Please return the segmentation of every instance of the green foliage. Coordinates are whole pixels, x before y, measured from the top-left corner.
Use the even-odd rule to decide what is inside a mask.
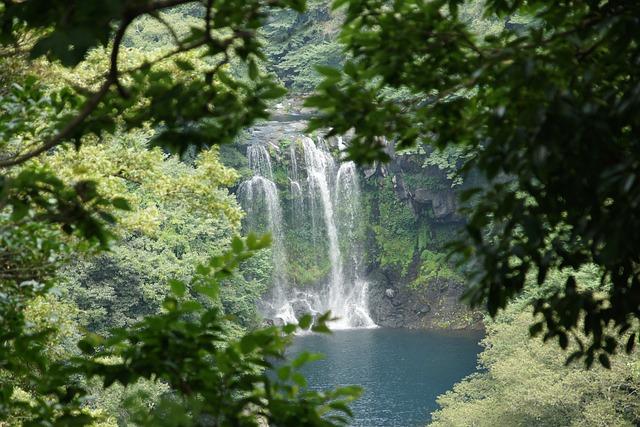
[[[376,253],[377,260],[383,268],[387,267],[397,269],[404,275],[413,260],[416,245],[415,230],[415,219],[409,207],[395,196],[390,178],[383,181],[383,185],[379,190],[378,200],[380,219],[378,224],[371,224],[371,228],[374,233],[377,244],[380,250]]]
[[[87,142],[77,151],[60,151],[45,161],[62,179],[72,185],[79,181],[97,182],[96,190],[103,194],[118,194],[129,202],[131,210],[119,216],[119,227],[114,228],[123,239],[111,245],[112,250],[95,257],[83,257],[65,267],[62,272],[62,292],[76,302],[82,310],[81,316],[92,331],[104,332],[115,326],[129,326],[145,315],[156,313],[167,293],[163,284],[171,277],[189,277],[198,263],[226,249],[232,236],[239,231],[239,221],[242,214],[236,201],[226,188],[235,182],[237,174],[220,163],[216,149],[208,150],[195,157],[192,164],[177,161],[176,157],[167,157],[158,150],[147,151],[145,147],[150,135],[143,133],[130,133],[118,136],[108,144],[94,144]],[[236,309],[241,323],[246,326],[257,324],[255,309],[248,307],[259,298],[264,285],[246,281],[240,275],[225,282],[223,304],[231,313]],[[241,289],[246,290],[246,295],[238,295]]]
[[[416,172],[406,173],[402,175],[406,185],[411,189],[423,188],[427,188],[433,191],[447,191],[449,184],[448,180],[428,173],[424,170],[420,170]],[[424,159],[425,163],[428,159]]]
[[[264,53],[257,34],[269,13],[277,9],[304,10],[304,1],[124,1],[116,0],[92,4],[85,2],[0,2],[1,81],[18,84],[0,89],[0,167],[6,170],[1,182],[0,230],[2,266],[0,301],[0,419],[10,424],[31,425],[261,425],[345,425],[351,415],[348,404],[359,392],[349,387],[323,393],[307,390],[298,368],[313,357],[303,356],[289,366],[283,361],[286,347],[298,327],[294,325],[243,332],[239,326],[256,327],[255,303],[265,288],[265,252],[254,261],[248,258],[268,245],[250,234],[245,241],[237,237],[242,213],[227,188],[235,184],[238,174],[220,164],[216,144],[232,141],[242,128],[267,115],[267,102],[284,94],[273,78],[261,71]],[[312,330],[326,333],[328,314],[316,320]],[[76,340],[85,325],[93,331]],[[23,76],[28,72],[42,76],[41,81]],[[242,263],[246,275],[232,274]],[[38,62],[25,63],[24,52]],[[309,329],[310,316],[299,323]],[[183,161],[166,153],[181,154]],[[66,149],[73,141],[76,151]]]
[[[446,254],[434,252],[428,250],[424,250],[421,254],[421,261],[420,268],[417,278],[409,285],[414,289],[418,289],[430,286],[436,282],[443,281],[463,282],[464,278],[461,274],[455,271],[449,264],[446,259]]]
[[[101,378],[102,387],[107,389],[116,383],[126,387],[138,385],[140,379],[167,385],[172,392],[162,396],[158,405],[131,405],[130,419],[140,425],[199,425],[203,418],[221,425],[258,425],[260,419],[279,425],[305,425],[328,426],[345,424],[350,413],[347,404],[360,392],[356,388],[348,387],[325,393],[302,390],[305,381],[296,370],[313,357],[302,355],[290,365],[279,364],[277,380],[269,374],[275,360],[283,360],[285,348],[298,326],[289,325],[253,331],[236,340],[230,339],[224,319],[216,304],[207,306],[187,296],[185,291],[189,289],[215,302],[219,298],[221,281],[231,276],[235,269],[270,242],[269,237],[259,240],[251,234],[246,240],[234,238],[231,251],[211,258],[199,268],[190,282],[170,281],[172,294],[163,301],[163,312],[146,318],[127,329],[115,329],[107,339],[92,333],[77,342],[85,356],[58,361],[46,355],[45,350],[53,329],[49,328],[30,332],[21,306],[33,296],[42,293],[42,288],[23,286],[21,292],[2,293],[2,340],[6,344],[0,347],[1,373],[0,414],[4,420],[21,419],[24,425],[37,425],[50,422],[58,424],[90,425],[96,417],[81,406],[90,391],[81,379]],[[318,332],[326,331],[326,315],[317,320],[312,329]],[[311,317],[300,320],[301,327],[310,328]],[[25,390],[28,398],[24,399],[20,390]]]
[[[477,170],[488,183],[464,194],[464,201],[472,200],[467,228],[468,239],[452,247],[468,259],[474,272],[467,298],[473,305],[485,304],[492,316],[522,291],[527,274],[536,271],[540,285],[546,281],[546,271],[595,263],[603,268],[603,282],[612,281],[605,293],[577,292],[575,276],[568,278],[563,289],[535,304],[534,310],[545,315],[545,330],[554,336],[577,330],[583,316],[588,341],[581,353],[588,364],[617,350],[619,340],[604,327],[613,324],[620,335],[632,326],[631,319],[640,317],[640,290],[637,262],[640,252],[640,225],[636,214],[640,191],[636,132],[640,102],[636,85],[638,78],[636,35],[639,4],[631,1],[611,2],[550,3],[543,1],[488,1],[473,5],[464,1],[335,1],[335,7],[345,6],[346,20],[340,38],[351,57],[340,70],[323,68],[324,81],[307,103],[322,113],[312,123],[312,128],[331,127],[330,135],[356,130],[348,151],[351,158],[363,162],[388,159],[382,136],[395,143],[401,149],[422,142],[441,148],[458,146],[475,154],[465,165],[465,171]],[[467,22],[466,7],[480,8],[488,26],[486,35]],[[401,87],[411,93],[401,103],[386,94]],[[501,29],[493,23],[509,17]]]
[[[195,2],[190,5],[185,5],[162,12],[156,15],[145,15],[133,22],[129,30],[126,34],[124,41],[124,46],[148,53],[155,52],[164,53],[168,52],[179,47],[177,43],[180,39],[189,36],[193,27],[198,28],[202,28],[202,19],[204,16],[205,9],[202,4]]]
[[[431,150],[431,151],[424,161],[423,167],[434,166],[446,173],[447,179],[451,181],[451,187],[460,186],[463,182],[463,178],[459,173],[460,168],[473,156],[473,153],[461,147],[450,145],[441,150],[437,149]]]
[[[41,137],[35,146],[20,145],[0,163],[4,167],[19,164],[70,140],[80,145],[83,136],[115,131],[117,125],[123,125],[129,130],[152,124],[157,130],[153,143],[183,155],[189,146],[203,147],[231,141],[240,130],[257,119],[267,117],[267,101],[282,96],[285,92],[269,76],[259,71],[258,62],[264,55],[256,34],[270,9],[290,8],[301,13],[306,3],[298,0],[269,2],[257,1],[243,2],[240,8],[235,0],[204,3],[192,0],[141,3],[116,0],[98,4],[54,2],[44,6],[37,2],[22,3],[2,2],[0,41],[5,46],[13,44],[29,52],[32,58],[45,57],[64,66],[94,67],[89,83],[78,79],[77,85],[66,85],[52,97],[51,111],[41,110],[47,117],[34,126],[28,121],[22,120],[9,127],[0,125],[4,143],[22,135],[39,133]],[[138,52],[134,60],[124,52],[123,44],[129,30],[136,25],[147,26],[150,19],[156,19],[173,39],[174,49],[154,49]],[[191,25],[176,24],[181,15],[175,13],[160,15],[176,6],[200,9],[200,15],[190,15]],[[43,97],[38,85],[31,85],[21,98],[22,103],[35,102]],[[232,76],[228,69],[232,61],[238,76]],[[20,46],[26,32],[31,44]],[[130,42],[135,46],[141,35],[135,34]],[[186,98],[190,102],[177,102]],[[98,51],[99,58],[92,57]]]
[[[327,250],[321,250],[326,244],[322,238],[314,242],[311,231],[307,229],[305,230],[297,230],[287,233],[286,238],[287,250],[296,256],[289,259],[289,264],[287,267],[287,272],[291,281],[298,286],[303,287],[317,284],[329,275],[331,266],[327,254]]]
[[[520,307],[508,308],[492,322],[487,322],[487,336],[483,342],[485,349],[480,356],[480,372],[472,375],[454,386],[453,390],[437,398],[441,409],[433,414],[431,426],[481,426],[514,425],[558,426],[601,425],[632,426],[640,422],[640,405],[636,396],[640,388],[640,360],[637,354],[616,356],[609,370],[597,365],[586,371],[580,364],[565,365],[567,353],[555,346],[544,345],[541,341],[529,339],[529,326],[534,319]],[[568,351],[578,350],[578,346],[571,346]]]
[[[265,50],[269,62],[268,69],[276,74],[286,87],[297,92],[310,92],[321,80],[321,76],[315,69],[316,65],[339,66],[343,61],[344,54],[336,38],[340,26],[341,16],[330,11],[329,2],[314,0],[309,2],[307,11],[303,14],[298,14],[288,10],[278,11],[271,15],[267,25],[261,30],[265,40]]]
[[[297,326],[289,325],[282,329],[272,328],[250,332],[237,341],[227,341],[217,309],[205,309],[195,301],[181,300],[187,287],[217,299],[219,289],[216,282],[228,276],[252,251],[264,247],[264,243],[249,237],[246,242],[236,239],[233,244],[233,251],[222,256],[211,258],[207,266],[202,266],[190,284],[173,285],[174,296],[166,299],[163,305],[166,311],[160,315],[148,317],[129,331],[116,332],[113,337],[103,342],[96,338],[86,339],[82,343],[85,352],[93,355],[85,367],[91,374],[103,377],[105,388],[117,381],[125,385],[134,382],[139,378],[162,380],[175,390],[181,391],[181,397],[166,397],[158,409],[134,415],[134,419],[146,425],[175,425],[178,420],[194,425],[203,417],[215,420],[222,425],[257,425],[257,419],[263,416],[265,421],[282,425],[333,425],[329,420],[339,423],[346,422],[346,418],[332,413],[324,420],[321,415],[328,409],[341,409],[358,390],[347,388],[324,394],[299,390],[304,384],[296,370],[310,358],[304,356],[288,365],[277,367],[278,379],[273,379],[262,370],[273,366],[268,358],[281,359],[286,345]],[[326,315],[313,329],[319,331],[325,327]],[[106,363],[100,361],[114,357],[122,362]],[[310,318],[300,324],[310,327]],[[103,348],[94,353],[93,348],[100,344]],[[166,335],[175,337],[167,344]],[[351,413],[345,405],[343,413]],[[192,320],[193,313],[197,314],[196,320]],[[172,408],[168,415],[166,408]]]
[[[117,209],[130,210],[126,201],[118,197],[111,199],[105,198],[98,193],[95,183],[91,181],[78,181],[72,186],[67,186],[48,168],[29,167],[22,170],[14,176],[0,176],[2,207],[11,207],[9,220],[14,223],[23,223],[34,220],[59,226],[61,230],[68,234],[74,234],[88,241],[98,243],[101,247],[106,248],[110,234],[103,225],[104,221],[112,224],[116,218],[109,212],[108,208],[113,207]]]
[[[233,144],[228,144],[220,146],[220,159],[223,164],[228,167],[235,169],[239,174],[242,178],[246,178],[250,176],[253,172],[249,169],[248,165],[248,161],[246,157],[239,151],[237,145]]]

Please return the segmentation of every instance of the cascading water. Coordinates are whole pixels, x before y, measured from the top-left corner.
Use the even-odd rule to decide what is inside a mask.
[[[289,166],[288,170],[292,213],[297,227],[310,227],[315,250],[326,250],[330,268],[329,279],[324,285],[302,291],[287,282],[286,271],[288,261],[284,245],[282,214],[278,191],[273,179],[273,172],[270,155],[262,144],[253,144],[248,149],[249,165],[256,175],[241,185],[238,193],[248,215],[248,227],[255,226],[259,203],[264,203],[267,225],[273,236],[274,290],[266,316],[284,322],[294,322],[297,314],[304,312],[316,314],[330,310],[339,320],[332,324],[332,328],[376,327],[368,312],[367,299],[367,282],[363,279],[361,270],[362,246],[358,239],[360,194],[356,166],[351,162],[342,163],[338,169],[324,139],[315,144],[312,139],[304,137],[299,145],[303,153],[305,178],[300,175],[296,146],[292,143],[289,150]],[[326,245],[315,245],[316,239],[326,241]],[[302,220],[308,221],[312,224],[298,224]],[[305,201],[309,209],[305,212]]]
[[[303,147],[308,179],[308,184],[310,197],[321,202],[329,246],[329,256],[331,268],[331,283],[329,287],[329,298],[328,305],[335,309],[334,314],[341,318],[345,313],[338,312],[339,304],[338,300],[344,293],[343,289],[344,285],[343,270],[337,232],[337,228],[335,222],[333,205],[328,180],[328,171],[333,170],[335,166],[332,156],[328,153],[317,148],[310,138],[305,137],[303,140]]]
[[[346,253],[350,254],[350,258],[352,271],[348,272],[351,279],[358,277],[360,268],[360,261],[362,258],[362,248],[357,237],[357,230],[359,223],[359,204],[352,202],[360,200],[359,186],[356,167],[354,163],[350,161],[341,164],[336,176],[336,181],[335,204],[339,207],[340,211],[338,228],[341,236],[346,236],[347,246]]]
[[[340,298],[344,311],[348,313],[347,318],[351,325],[366,327],[376,326],[369,314],[368,303],[368,283],[363,277],[362,265],[363,253],[362,243],[358,237],[358,229],[361,224],[360,207],[360,192],[356,165],[350,161],[341,164],[336,176],[336,206],[340,206],[340,213],[338,217],[338,228],[340,235],[344,237],[342,241],[346,242],[345,253],[350,255],[349,262],[345,264],[349,267],[345,273],[346,280],[352,284]]]
[[[297,158],[295,150],[295,144],[290,144],[289,155],[290,165],[289,170],[290,190],[293,207],[293,213],[295,218],[301,218],[304,210],[304,197],[299,178],[297,162]]]
[[[247,156],[249,161],[249,166],[254,172],[254,176],[240,185],[238,193],[249,219],[255,219],[257,203],[263,203],[266,212],[267,226],[272,235],[272,248],[274,293],[270,307],[270,316],[281,318],[284,322],[295,322],[296,318],[287,296],[287,286],[286,275],[287,255],[284,246],[284,238],[282,222],[282,213],[277,186],[271,179],[273,175],[269,153],[263,145],[251,145],[248,150]]]
[[[255,175],[264,177],[270,180],[273,180],[273,173],[270,155],[266,147],[262,145],[255,144],[248,147],[247,155],[249,166],[254,172]]]

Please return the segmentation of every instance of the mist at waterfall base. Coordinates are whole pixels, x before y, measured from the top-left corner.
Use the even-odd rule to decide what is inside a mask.
[[[273,272],[271,294],[264,300],[263,315],[277,323],[297,323],[297,318],[302,314],[318,315],[330,311],[339,321],[333,323],[333,329],[376,327],[368,311],[368,284],[363,275],[363,250],[357,230],[360,226],[360,193],[357,168],[353,162],[336,163],[326,141],[319,138],[316,142],[306,136],[289,145],[288,151],[279,153],[280,157],[288,157],[289,194],[292,208],[288,218],[284,216],[280,192],[274,180],[274,169],[269,149],[280,150],[277,146],[257,142],[247,148],[248,163],[254,175],[240,185],[238,192],[239,198],[247,214],[246,225],[248,230],[271,232],[273,240],[272,250]],[[309,230],[315,251],[325,251],[331,267],[324,283],[302,288],[291,282],[287,273],[289,255],[285,246],[285,229]]]
[[[482,337],[481,332],[432,331],[379,328],[339,330],[330,335],[318,334],[306,335],[297,337],[288,352],[291,358],[303,351],[322,353],[326,359],[305,365],[301,371],[307,379],[311,389],[322,390],[353,384],[363,387],[363,395],[351,405],[355,418],[352,425],[362,427],[406,427],[423,426],[430,421],[430,414],[437,409],[436,397],[452,388],[455,383],[476,370],[477,356],[481,349],[478,343]]]

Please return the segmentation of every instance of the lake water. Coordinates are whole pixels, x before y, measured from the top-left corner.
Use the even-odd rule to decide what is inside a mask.
[[[478,343],[482,336],[480,332],[442,332],[379,328],[334,331],[332,335],[309,335],[297,337],[290,351],[294,354],[303,351],[324,353],[325,360],[311,363],[302,369],[312,389],[325,389],[343,385],[357,384],[364,388],[364,394],[352,405],[355,415],[354,426],[369,427],[403,427],[424,426],[430,419],[431,412],[437,409],[436,397],[448,390],[458,381],[476,370],[477,354],[482,350]]]

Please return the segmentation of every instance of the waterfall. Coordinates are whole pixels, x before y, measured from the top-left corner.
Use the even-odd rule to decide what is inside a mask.
[[[291,143],[289,150],[289,169],[290,191],[292,202],[293,212],[294,218],[300,218],[303,216],[304,206],[304,197],[300,183],[297,162],[297,157],[295,148],[295,144]]]
[[[268,152],[264,146],[258,145],[251,145],[248,150],[249,165],[254,172],[254,176],[240,185],[238,192],[240,200],[246,211],[252,228],[258,223],[254,220],[260,203],[264,203],[266,213],[267,227],[272,236],[272,249],[274,291],[269,315],[281,319],[286,322],[295,322],[296,318],[287,296],[287,276],[286,272],[287,256],[284,246],[284,236],[282,222],[283,216],[277,186],[271,179],[273,174],[270,158]]]
[[[265,145],[254,144],[249,146],[247,152],[249,167],[254,171],[255,175],[264,177],[270,180],[273,180],[273,174],[270,156]]]
[[[317,148],[310,138],[306,137],[303,140],[303,148],[308,178],[308,182],[310,197],[321,202],[324,221],[326,229],[329,246],[329,257],[331,264],[331,283],[329,289],[329,307],[336,309],[335,315],[342,317],[345,313],[338,313],[337,309],[342,308],[339,304],[339,298],[344,295],[343,287],[344,285],[343,268],[341,258],[341,252],[339,246],[337,229],[335,221],[333,205],[327,177],[335,167],[334,161],[330,154]]]
[[[289,147],[289,151],[290,167],[289,166],[290,174],[290,179],[293,181],[297,182],[299,179],[298,169],[297,162],[297,157],[295,147],[295,143],[291,143]]]
[[[267,225],[273,236],[274,292],[268,305],[270,309],[266,316],[285,322],[295,321],[297,315],[304,313],[318,314],[330,310],[339,320],[330,325],[335,329],[359,327],[376,327],[368,312],[368,283],[363,279],[362,264],[363,249],[358,234],[361,218],[359,211],[360,195],[357,171],[354,162],[344,162],[338,168],[325,140],[319,139],[317,145],[311,138],[305,137],[301,140],[304,168],[299,167],[295,144],[290,144],[288,173],[291,204],[292,224],[303,229],[310,227],[314,251],[326,251],[330,272],[327,282],[312,289],[297,289],[287,281],[288,259],[284,244],[282,212],[277,186],[273,181],[273,170],[269,153],[263,145],[256,143],[248,148],[249,165],[254,172],[254,176],[240,185],[239,193],[241,201],[247,213],[247,225],[255,228],[258,221],[260,203],[264,203]],[[327,243],[316,245],[316,239]],[[305,199],[309,210],[305,211]]]
[[[369,314],[368,303],[368,284],[363,276],[362,261],[364,254],[362,243],[358,235],[358,230],[362,219],[360,211],[360,190],[356,166],[353,162],[349,161],[341,164],[336,176],[336,204],[339,208],[338,223],[338,230],[343,239],[345,251],[349,255],[348,271],[345,272],[347,280],[351,285],[340,298],[344,310],[347,314],[348,324],[363,327],[371,327],[376,326]]]
[[[354,163],[350,161],[341,164],[336,177],[336,205],[340,207],[339,226],[340,235],[346,236],[347,246],[346,252],[350,254],[352,271],[350,272],[352,278],[359,276],[360,262],[362,258],[362,248],[357,238],[356,233],[359,222],[359,203],[360,197],[359,186],[356,167]]]

